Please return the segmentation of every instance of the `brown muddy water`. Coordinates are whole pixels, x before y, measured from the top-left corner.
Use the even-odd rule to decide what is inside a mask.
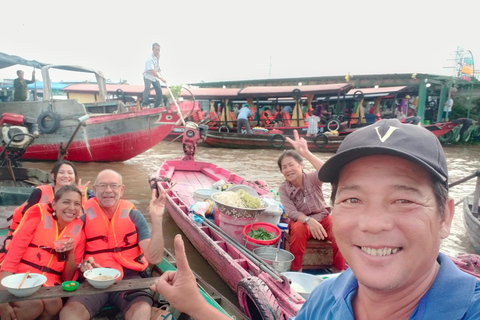
[[[90,185],[93,184],[96,174],[100,171],[107,168],[115,170],[122,174],[125,186],[124,198],[134,202],[138,209],[146,214],[150,196],[150,189],[147,181],[149,174],[154,174],[164,160],[181,157],[183,154],[181,142],[162,142],[156,146],[142,154],[128,161],[116,163],[81,163],[75,164],[82,182],[91,181]],[[276,162],[281,150],[241,150],[198,147],[195,159],[202,161],[209,161],[227,169],[235,172],[250,180],[262,179],[268,183],[272,189],[276,190],[283,179]],[[444,149],[447,156],[450,182],[456,181],[480,169],[480,145],[445,145]],[[458,204],[455,209],[455,216],[450,236],[442,244],[441,251],[450,255],[454,255],[465,252],[474,254],[474,249],[470,244],[465,232],[462,213],[462,204]],[[218,289],[228,298],[236,302],[235,296],[188,241],[184,235],[189,262],[193,270],[212,285]],[[173,252],[173,239],[176,234],[181,232],[169,215],[164,217],[164,229],[165,247]],[[473,191],[475,187],[475,178],[449,190],[457,203]],[[24,167],[37,167],[41,169],[50,171],[54,163],[44,162],[25,162]],[[325,153],[315,154],[323,160],[327,160],[333,154]],[[330,184],[325,184],[324,192],[327,198],[330,193]],[[313,169],[307,162],[306,170]]]

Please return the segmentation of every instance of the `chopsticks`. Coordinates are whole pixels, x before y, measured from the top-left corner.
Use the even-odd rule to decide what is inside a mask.
[[[22,280],[17,288],[18,289],[20,289],[28,277],[30,272],[31,271],[27,271],[24,276]]]

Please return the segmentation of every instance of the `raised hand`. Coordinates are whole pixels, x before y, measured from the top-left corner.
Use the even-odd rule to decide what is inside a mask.
[[[166,198],[166,194],[164,190],[160,188],[156,189],[152,189],[152,193],[151,200],[149,206],[149,212],[151,216],[157,216],[162,217],[164,213]],[[158,198],[157,195],[157,191],[158,193]]]
[[[294,148],[301,156],[305,157],[308,155],[309,151],[307,141],[302,137],[300,137],[297,130],[294,130],[294,139],[293,141],[290,137],[286,137],[286,139]]]
[[[89,181],[84,185],[82,185],[82,182],[80,178],[78,181],[77,187],[82,193],[82,195],[85,195],[85,193],[89,184],[90,184],[90,181]]]

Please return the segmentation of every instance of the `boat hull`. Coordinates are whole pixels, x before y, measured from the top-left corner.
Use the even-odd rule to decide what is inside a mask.
[[[464,201],[464,223],[467,235],[472,245],[479,255],[480,253],[480,220],[474,216],[472,212],[473,198],[473,194],[466,197]]]
[[[213,183],[221,179],[230,184],[245,184],[251,186],[261,194],[268,193],[267,189],[261,187],[210,163],[194,161],[171,160],[165,162],[157,173],[157,177],[163,179],[168,178],[171,182],[177,184],[167,194],[167,209],[176,223],[194,246],[216,272],[235,293],[241,280],[255,276],[261,279],[268,287],[271,298],[266,307],[272,310],[279,307],[283,320],[295,315],[303,304],[305,300],[289,287],[288,281],[276,281],[246,257],[214,230],[205,225],[200,226],[196,224],[188,214],[189,206],[194,203],[193,192],[198,189],[207,188]],[[169,185],[162,181],[162,188],[167,189]]]
[[[97,161],[101,162],[124,161],[142,153],[162,141],[170,132],[178,116],[159,109],[146,109],[141,111],[111,114],[87,114],[91,117],[84,122],[76,134],[67,152],[65,159],[78,162],[90,162]],[[0,105],[0,112],[7,112],[18,113],[36,120],[43,111],[51,111],[58,117],[59,123],[58,128],[52,133],[41,133],[23,155],[22,159],[46,161],[47,160],[57,160],[61,143],[65,147],[77,128],[80,117],[87,115],[84,105],[80,104],[73,100],[55,101],[51,104],[44,101],[26,103],[6,103]]]

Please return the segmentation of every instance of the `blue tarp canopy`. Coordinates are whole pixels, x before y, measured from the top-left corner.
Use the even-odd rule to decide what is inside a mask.
[[[22,65],[29,66],[40,69],[44,66],[48,65],[47,63],[37,62],[39,61],[33,60],[28,60],[18,56],[5,54],[5,53],[0,52],[0,69],[6,68],[15,65]]]

